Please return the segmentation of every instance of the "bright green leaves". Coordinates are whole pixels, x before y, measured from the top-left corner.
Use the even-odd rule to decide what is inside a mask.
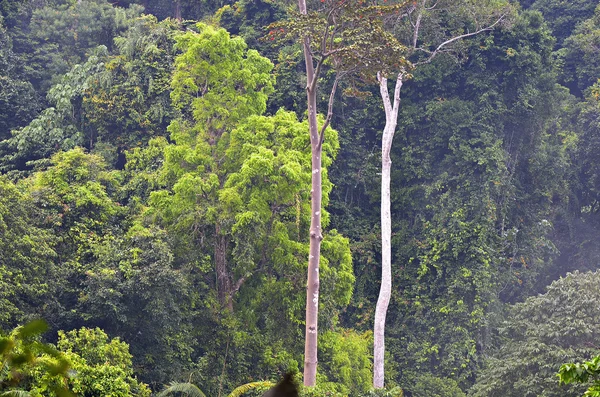
[[[69,372],[72,366],[69,358],[52,346],[39,342],[39,335],[46,331],[48,327],[47,322],[40,320],[34,320],[13,330],[10,334],[5,336],[0,333],[0,361],[2,368],[0,375],[0,394],[20,391],[24,389],[30,389],[30,395],[34,397],[48,396],[67,397],[74,397],[67,387]]]
[[[114,173],[106,172],[106,165],[100,156],[85,154],[81,147],[70,151],[59,153],[53,157],[54,166],[43,172],[36,175],[33,190],[37,192],[38,197],[43,198],[45,206],[54,206],[61,215],[58,223],[66,227],[72,226],[76,224],[84,224],[91,229],[102,230],[95,227],[99,227],[119,212],[119,207],[109,196],[107,191],[114,190],[117,184]]]
[[[38,309],[46,316],[55,309],[58,301],[70,302],[70,311],[67,316],[61,309],[53,320],[59,323],[65,319],[60,317],[64,315],[71,318],[78,313],[75,307],[80,292],[82,277],[96,259],[98,245],[111,240],[118,230],[116,226],[118,217],[124,214],[124,208],[112,199],[119,188],[116,173],[107,171],[103,159],[98,156],[85,153],[80,148],[65,152],[60,152],[52,158],[54,165],[46,171],[38,173],[28,180],[22,181],[31,196],[36,207],[36,222],[54,235],[52,247],[58,254],[55,261],[46,264],[48,282],[51,286],[45,295],[46,304],[40,305]]]
[[[371,389],[371,385],[372,371],[371,367],[373,338],[372,332],[368,331],[362,334],[350,329],[341,329],[336,332],[328,330],[322,333],[319,337],[319,349],[320,365],[323,372],[328,374],[329,386],[333,386],[341,389],[342,395],[350,393],[353,394],[364,393]]]
[[[563,364],[560,368],[558,374],[560,382],[565,384],[576,383],[588,383],[592,377],[592,379],[597,378],[600,372],[600,356],[597,356],[588,361],[581,363],[573,363]],[[600,396],[599,392],[600,392],[599,386],[597,380],[584,395],[586,397],[596,397]]]
[[[108,336],[100,329],[81,328],[81,329],[68,332],[59,331],[58,349],[72,362],[72,369],[75,375],[69,379],[70,388],[76,395],[121,397],[138,396],[150,396],[150,391],[147,385],[138,382],[133,376],[129,346],[117,338],[109,341]]]
[[[181,116],[171,122],[169,129],[173,143],[164,146],[164,162],[157,172],[158,180],[166,189],[151,192],[144,221],[163,227],[172,238],[175,263],[194,263],[197,279],[211,289],[202,298],[202,307],[218,329],[220,346],[242,362],[255,361],[253,368],[247,368],[247,375],[263,373],[267,362],[287,363],[300,362],[300,326],[303,321],[305,274],[308,245],[304,239],[310,220],[311,155],[306,122],[299,122],[295,114],[281,110],[272,116],[263,116],[268,93],[273,89],[272,63],[254,51],[247,51],[242,38],[232,38],[223,30],[200,24],[199,33],[187,32],[176,39],[182,54],[176,58],[171,97]],[[348,241],[333,232],[331,242],[324,254],[323,283],[331,296],[322,302],[331,323],[335,323],[340,308],[346,305],[352,290],[353,278]],[[339,147],[337,133],[331,129],[326,129],[322,162],[326,166],[330,165]],[[203,376],[217,375],[218,362],[224,358],[215,355],[216,349],[202,356]],[[287,358],[273,357],[263,351],[268,345]],[[325,202],[332,186],[324,172]],[[230,380],[245,379],[232,372]],[[144,152],[139,150],[135,156],[143,160]]]
[[[322,243],[322,255],[319,272],[323,281],[320,290],[321,300],[324,310],[331,310],[337,307],[343,307],[349,304],[352,295],[355,279],[353,271],[349,240],[341,235],[335,229],[327,234],[327,238]],[[324,320],[324,325],[334,325],[338,313],[334,311],[327,313],[322,313]]]
[[[274,116],[252,116],[240,122],[230,132],[226,132],[212,146],[204,133],[195,137],[175,121],[170,129],[178,139],[176,144],[165,147],[165,164],[161,172],[165,181],[172,187],[171,191],[152,192],[148,214],[161,224],[185,234],[187,229],[193,231],[185,240],[211,236],[216,223],[232,243],[232,273],[238,280],[249,276],[257,269],[269,264],[270,271],[283,275],[302,272],[306,249],[300,240],[309,223],[311,169],[306,122],[300,123],[295,114],[281,110]],[[347,304],[353,278],[347,240],[334,234],[327,256],[331,256],[331,271],[325,259],[324,270],[332,280],[332,302],[334,306]],[[336,132],[328,128],[324,147],[323,164],[330,165],[338,146]],[[324,177],[325,192],[331,191],[331,183]]]
[[[36,225],[37,218],[31,197],[21,191],[13,184],[0,177],[0,253],[0,314],[0,329],[7,329],[17,321],[21,320],[26,313],[35,312],[43,301],[43,294],[48,288],[48,265],[56,256],[53,245],[55,239],[50,232]]]
[[[0,375],[0,393],[12,390],[28,390],[28,395],[35,397],[66,397],[79,396],[102,397],[130,397],[134,396],[145,397],[150,396],[150,390],[146,385],[137,381],[132,375],[131,358],[127,344],[116,339],[109,340],[108,336],[101,330],[84,328],[68,332],[59,331],[58,348],[39,342],[39,334],[48,329],[44,321],[34,321],[16,329],[6,337],[0,335],[0,361],[4,368]]]
[[[273,67],[269,60],[260,56],[255,50],[249,50],[241,37],[231,38],[224,29],[216,29],[206,24],[197,24],[199,33],[187,32],[177,38],[177,46],[184,53],[176,59],[172,84],[173,90],[171,95],[174,105],[181,109],[186,108],[186,114],[190,109],[194,120],[202,130],[213,135],[219,135],[222,130],[233,123],[238,122],[252,114],[261,114],[266,108],[267,95],[273,91],[274,78],[269,74]]]

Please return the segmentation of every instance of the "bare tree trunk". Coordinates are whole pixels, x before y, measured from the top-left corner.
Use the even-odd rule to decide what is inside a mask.
[[[307,82],[307,96],[309,128],[312,156],[311,207],[310,246],[309,253],[306,302],[304,382],[304,386],[314,386],[316,382],[316,375],[318,359],[317,354],[318,320],[319,290],[319,274],[320,246],[323,238],[321,228],[321,212],[322,190],[321,165],[322,141],[324,130],[319,134],[317,119],[317,107],[316,103],[317,83],[313,61],[308,38],[304,38],[303,46],[305,59]],[[299,9],[302,14],[307,13],[305,0],[299,0]]]
[[[390,101],[386,78],[378,73],[378,79],[380,83],[380,91],[386,115],[386,122],[382,139],[382,173],[381,196],[381,223],[382,245],[382,274],[380,292],[376,307],[374,326],[374,369],[373,384],[374,388],[384,388],[385,320],[390,299],[392,282],[391,277],[391,205],[390,194],[391,162],[390,153],[397,122],[400,99],[400,94],[404,74],[400,72],[397,77],[393,105]]]
[[[307,283],[306,313],[304,386],[314,386],[316,381],[317,357],[318,319],[319,291],[320,282],[319,277],[320,246],[323,238],[321,230],[321,211],[322,189],[321,166],[321,147],[317,130],[316,107],[316,93],[309,91],[309,126],[311,138],[312,160],[311,211],[310,240]]]

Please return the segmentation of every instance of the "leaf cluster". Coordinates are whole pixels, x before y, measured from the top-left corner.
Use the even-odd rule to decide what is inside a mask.
[[[75,395],[65,386],[72,365],[69,358],[52,346],[39,342],[39,335],[48,330],[48,324],[42,320],[34,320],[13,330],[10,334],[5,336],[0,333],[0,395],[11,395],[11,393],[18,393],[23,391],[15,388],[31,387],[35,389],[39,388],[58,397],[71,397]],[[35,382],[31,377],[35,378],[35,373],[42,373],[46,377],[40,382]],[[32,392],[27,395],[40,396],[39,392]]]
[[[321,10],[304,13],[293,13],[290,19],[269,25],[266,40],[278,40],[283,43],[293,41],[304,43],[304,39],[318,64],[326,62],[341,76],[350,75],[361,81],[373,82],[378,71],[387,74],[411,67],[409,62],[405,59],[407,47],[401,44],[384,26],[384,16],[398,14],[406,8],[409,2],[392,5],[374,5],[362,0],[328,0],[323,2]]]

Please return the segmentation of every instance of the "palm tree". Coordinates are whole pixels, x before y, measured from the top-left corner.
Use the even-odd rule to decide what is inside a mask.
[[[6,391],[1,393],[0,396],[1,397],[31,397],[31,395],[29,392],[22,390],[9,390],[11,391]]]
[[[191,383],[181,383],[173,382],[162,391],[155,396],[158,397],[164,397],[176,394],[181,393],[187,397],[206,397],[206,395],[195,385]],[[275,384],[268,381],[261,381],[257,382],[253,382],[241,385],[231,392],[228,397],[240,397],[250,390],[255,389],[265,389],[272,388]]]

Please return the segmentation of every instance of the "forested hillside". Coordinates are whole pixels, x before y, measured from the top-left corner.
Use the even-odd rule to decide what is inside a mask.
[[[194,384],[207,396],[238,395],[258,395],[290,370],[301,384],[304,371],[306,336],[313,330],[319,340],[316,386],[301,388],[302,396],[509,397],[579,397],[589,385],[559,384],[557,373],[563,363],[587,361],[599,355],[600,231],[600,2],[591,0],[305,0],[306,12],[293,0],[0,0],[0,373],[0,397],[19,390],[34,396],[150,396],[174,382],[185,389]],[[385,326],[385,389],[373,389],[374,325],[382,277],[386,270],[386,229],[381,227],[382,143],[390,148],[391,293]],[[307,272],[317,244],[317,292],[307,298]],[[305,311],[312,301],[318,312],[318,332],[306,323]],[[317,172],[322,185],[322,206],[312,207]],[[389,89],[389,108],[381,97]]]

